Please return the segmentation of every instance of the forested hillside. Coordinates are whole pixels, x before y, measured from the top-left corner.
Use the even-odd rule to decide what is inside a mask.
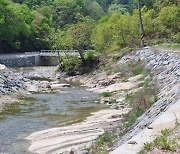
[[[94,49],[101,52],[110,52],[128,46],[134,46],[138,45],[139,41],[138,15],[137,6],[137,0],[42,0],[0,0],[0,53],[24,52],[31,51],[36,51],[42,49],[76,49],[80,50],[87,49]],[[151,42],[155,41],[159,42],[166,41],[180,42],[180,0],[142,0],[142,15],[146,42]]]

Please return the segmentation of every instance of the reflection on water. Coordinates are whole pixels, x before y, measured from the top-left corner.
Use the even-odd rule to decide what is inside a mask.
[[[86,92],[85,87],[82,87],[75,85],[69,88],[65,88],[63,92],[59,93],[37,94],[32,94],[27,97],[23,97],[19,99],[22,101],[17,102],[6,107],[0,114],[0,153],[4,152],[5,153],[13,153],[15,154],[28,153],[27,150],[29,143],[25,139],[30,133],[41,130],[73,123],[73,122],[77,122],[82,121],[85,117],[89,116],[91,112],[97,111],[105,107],[101,105],[93,102],[99,97],[95,94],[87,91]]]

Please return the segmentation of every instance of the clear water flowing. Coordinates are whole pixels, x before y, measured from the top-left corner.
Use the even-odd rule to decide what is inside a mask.
[[[32,133],[38,131],[50,128],[64,125],[76,122],[79,122],[83,120],[93,112],[97,111],[105,107],[95,102],[98,98],[98,95],[91,92],[84,90],[87,88],[77,85],[72,85],[68,88],[64,88],[62,92],[56,93],[44,93],[32,94],[21,98],[21,101],[15,103],[7,106],[4,108],[3,112],[0,112],[0,153],[18,154],[22,154],[29,153],[28,151],[29,141],[25,140],[26,137]]]

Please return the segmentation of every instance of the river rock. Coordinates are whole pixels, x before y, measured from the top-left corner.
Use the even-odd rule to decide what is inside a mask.
[[[59,90],[60,88],[69,87],[71,86],[68,84],[51,84],[50,87],[52,90]]]
[[[0,64],[0,95],[3,94],[3,95],[6,94],[21,92],[25,90],[26,88],[26,87],[25,83],[21,74],[17,73],[14,71],[8,68],[3,65]]]
[[[1,64],[0,65],[0,70],[4,70],[6,68],[5,65]]]

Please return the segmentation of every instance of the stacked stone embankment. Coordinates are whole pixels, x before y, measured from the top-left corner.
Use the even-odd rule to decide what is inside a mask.
[[[10,69],[6,67],[5,66],[0,64],[0,96],[2,95],[16,93],[22,91],[26,89],[25,84],[25,79],[19,74],[14,72]]]
[[[146,48],[129,54],[124,56],[125,57],[121,58],[118,64],[122,64],[127,63],[131,61],[135,62],[139,60],[143,61],[146,69],[151,70],[155,75],[155,77],[157,81],[157,85],[159,88],[158,101],[148,110],[140,117],[138,119],[135,124],[131,127],[129,133],[124,136],[115,146],[119,146],[123,144],[134,136],[136,135],[148,126],[159,116],[163,113],[172,105],[180,100],[180,53],[166,52],[161,51],[151,48]],[[166,121],[166,119],[163,120]]]

